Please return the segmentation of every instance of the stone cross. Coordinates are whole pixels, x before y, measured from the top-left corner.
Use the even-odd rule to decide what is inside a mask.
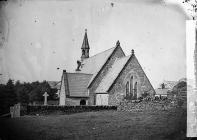
[[[43,95],[44,97],[44,105],[47,105],[47,97],[49,96],[46,91]]]

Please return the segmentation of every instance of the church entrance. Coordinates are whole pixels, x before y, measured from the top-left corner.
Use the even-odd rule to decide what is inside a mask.
[[[80,102],[80,105],[86,105],[86,100],[82,99]]]
[[[96,105],[108,105],[108,96],[110,95],[106,94],[96,94]]]

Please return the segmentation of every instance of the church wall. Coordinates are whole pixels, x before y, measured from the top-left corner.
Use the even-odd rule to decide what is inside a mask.
[[[90,93],[89,91],[90,94],[89,105],[94,105],[96,101],[94,100],[96,100],[96,96],[95,91],[98,86],[103,78],[107,73],[108,71],[112,66],[116,58],[120,58],[125,56],[125,55],[122,49],[120,48],[122,47],[117,47],[115,51],[110,58],[107,63],[101,71],[100,73],[93,82],[90,88],[89,89]]]
[[[123,99],[126,95],[126,82],[131,80],[130,79],[131,75],[135,76],[134,77],[134,82],[137,82],[138,84],[137,88],[138,92],[137,97],[139,98],[144,92],[148,92],[149,95],[153,95],[155,92],[140,65],[135,57],[134,57],[130,59],[126,66],[120,74],[113,85],[112,86],[109,91],[109,105],[118,105]]]

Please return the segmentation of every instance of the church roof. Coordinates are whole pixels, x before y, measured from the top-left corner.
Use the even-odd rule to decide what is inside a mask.
[[[165,86],[165,88],[172,90],[172,89],[176,84],[177,86],[178,81],[168,81],[164,80],[163,82]]]
[[[122,58],[116,59],[116,60],[112,66],[109,70],[107,74],[102,80],[98,87],[97,88],[95,92],[98,93],[106,93],[115,80],[118,76],[121,71],[124,67],[131,56],[130,54],[129,56],[127,56]]]
[[[166,89],[157,88],[159,89],[155,89],[156,95],[167,95],[169,90],[169,89],[164,88]]]
[[[114,47],[112,48],[111,48],[107,50],[97,54],[88,58],[83,60],[82,62],[81,71],[78,72],[82,73],[94,74],[96,73],[100,70],[105,63],[112,53],[114,51],[115,47]]]
[[[87,90],[87,86],[89,81],[92,76],[92,74],[76,73],[65,73],[67,74],[68,82],[69,96],[74,97],[87,97],[89,96]]]

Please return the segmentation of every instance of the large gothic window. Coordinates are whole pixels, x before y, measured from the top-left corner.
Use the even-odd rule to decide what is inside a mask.
[[[132,98],[133,94],[133,76],[131,76],[130,81],[130,95]]]
[[[135,82],[134,89],[134,99],[137,99],[137,82]]]
[[[126,85],[126,97],[130,96],[129,95],[129,82],[127,82]]]

